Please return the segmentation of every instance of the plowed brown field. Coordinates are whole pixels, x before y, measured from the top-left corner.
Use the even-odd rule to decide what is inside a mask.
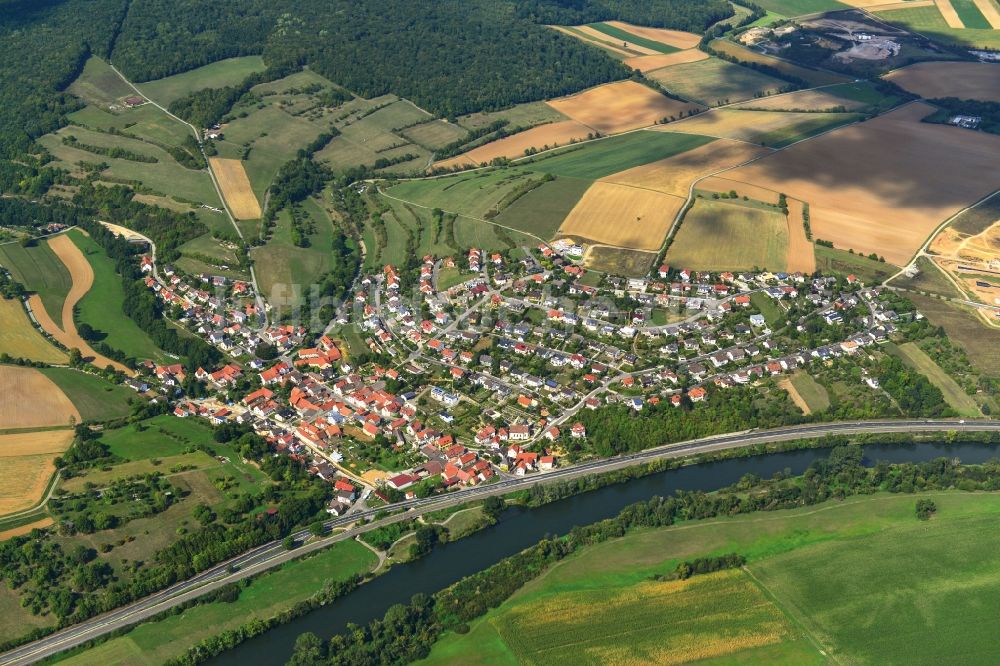
[[[909,91],[926,98],[956,97],[962,99],[977,99],[987,101],[1000,102],[1000,65],[987,63],[959,62],[926,62],[911,65],[888,74],[885,78]]]
[[[593,134],[594,130],[576,121],[566,121],[541,125],[483,145],[470,151],[449,159],[438,162],[434,165],[449,168],[456,165],[469,166],[477,166],[482,163],[488,162],[497,157],[515,158],[524,157],[526,149],[535,148],[541,150],[545,145],[550,148],[568,144],[574,139],[585,139],[588,134]]]
[[[698,49],[689,49],[673,53],[641,56],[627,58],[622,61],[628,66],[643,72],[647,72],[672,65],[694,62],[709,58],[708,54]]]

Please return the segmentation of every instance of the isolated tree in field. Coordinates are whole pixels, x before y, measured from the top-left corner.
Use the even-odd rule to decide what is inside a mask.
[[[916,514],[919,520],[928,520],[937,510],[935,502],[933,500],[926,498],[916,501]]]

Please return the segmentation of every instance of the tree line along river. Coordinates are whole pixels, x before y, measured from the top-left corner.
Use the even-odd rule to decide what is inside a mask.
[[[535,508],[510,507],[496,525],[454,542],[439,545],[429,555],[412,562],[400,564],[340,599],[247,641],[209,661],[212,666],[282,665],[290,657],[296,638],[304,632],[313,632],[325,640],[346,630],[348,623],[363,625],[384,615],[391,605],[408,602],[417,593],[431,594],[530,546],[549,534],[566,534],[574,527],[613,517],[629,504],[671,494],[676,490],[713,491],[732,484],[749,472],[766,478],[789,468],[794,475],[802,474],[812,462],[828,455],[829,449],[809,449],[700,464],[667,471],[599,489]],[[869,445],[864,447],[866,464],[882,460],[892,463],[929,461],[940,457],[957,458],[968,464],[982,463],[997,456],[996,448],[976,443],[953,445],[923,442],[909,445]]]

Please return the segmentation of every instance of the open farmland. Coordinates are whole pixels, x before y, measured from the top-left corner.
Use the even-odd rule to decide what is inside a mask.
[[[96,242],[81,232],[75,230],[49,241],[74,276],[74,287],[64,306],[63,319],[63,330],[67,335],[78,338],[76,347],[85,342],[77,333],[75,321],[88,324],[96,331],[100,331],[105,336],[101,339],[109,346],[135,358],[142,359],[166,360],[163,354],[144,331],[121,310],[125,295],[121,279],[115,269],[115,263]],[[66,307],[77,293],[78,289],[83,290],[75,307]],[[112,363],[116,368],[133,374],[130,370],[117,363]],[[94,363],[103,368],[106,364],[98,360]],[[88,353],[80,347],[85,357]],[[57,250],[56,241],[60,244]]]
[[[556,179],[532,190],[518,199],[494,219],[497,223],[535,235],[544,239],[552,239],[563,221],[591,185],[591,181],[567,177],[557,177]]]
[[[0,297],[0,354],[7,354],[14,358],[25,358],[46,363],[59,364],[68,362],[66,354],[60,350],[42,336],[30,321],[20,300]]]
[[[881,19],[922,34],[930,38],[946,43],[955,44],[965,47],[996,49],[1000,48],[1000,29],[950,28],[936,6],[925,6],[916,1],[903,3],[902,9],[893,8],[889,11],[882,11],[877,14]]]
[[[726,203],[700,199],[687,214],[666,255],[667,264],[694,270],[749,270],[756,269],[785,270],[787,266],[788,232],[785,216],[779,212],[735,203]]]
[[[934,228],[951,215],[993,191],[997,184],[991,176],[1000,150],[1000,137],[920,122],[933,109],[924,103],[913,103],[867,122],[842,128],[724,173],[724,179],[769,189],[809,203],[813,237],[831,241],[837,248],[850,248],[867,254],[873,252],[896,264],[905,264]]]
[[[7,243],[0,245],[0,264],[10,272],[13,278],[29,291],[34,292],[44,305],[44,309],[54,318],[61,320],[64,301],[72,285],[72,278],[65,266],[50,248],[48,242],[41,240],[28,247],[23,247],[18,243]]]
[[[741,140],[769,147],[781,147],[859,119],[859,114],[843,113],[759,111],[725,108],[711,111],[667,125],[669,132],[685,132]]]
[[[36,369],[17,366],[0,365],[0,393],[4,398],[0,403],[0,430],[22,428],[34,428],[69,425],[70,421],[81,422],[81,414],[64,392],[44,374]]]
[[[455,157],[435,163],[435,167],[450,168],[456,166],[477,166],[499,157],[512,159],[523,157],[529,149],[541,150],[564,145],[594,136],[594,129],[575,121],[566,121],[542,125],[485,144]]]
[[[652,251],[659,248],[677,213],[684,204],[684,199],[650,190],[598,181],[591,186],[572,210],[558,230],[558,235],[597,244],[605,244],[625,248]]]
[[[696,47],[701,39],[700,35],[684,31],[633,25],[622,21],[612,20],[604,23],[605,26],[609,26],[625,33],[625,39],[629,35],[642,38],[658,44],[664,44],[677,49],[692,49]],[[619,35],[608,30],[608,34]]]
[[[681,197],[687,197],[691,186],[696,179],[720,170],[738,165],[755,158],[768,154],[770,150],[745,143],[726,139],[721,139],[700,146],[674,156],[622,171],[605,177],[603,181],[653,190]]]
[[[467,132],[461,127],[442,119],[436,119],[401,130],[400,134],[411,141],[426,148],[433,150],[439,149],[451,143],[465,138]]]
[[[122,98],[134,95],[134,90],[124,81],[102,60],[96,57],[92,57],[87,60],[80,75],[68,88],[68,92],[101,109],[120,106]]]
[[[693,48],[668,54],[664,54],[644,56],[637,56],[626,58],[623,62],[627,65],[642,72],[647,72],[669,66],[674,65],[695,62],[709,58],[708,54],[698,49]]]
[[[502,202],[518,190],[540,182],[541,175],[518,168],[476,172],[440,178],[402,182],[386,191],[387,196],[429,208],[440,208],[445,211],[480,218],[502,206]]]
[[[962,99],[976,99],[1000,103],[1000,66],[995,64],[967,62],[922,62],[889,73],[886,78],[907,90],[926,98],[956,97]]]
[[[656,81],[673,94],[703,105],[714,106],[736,102],[776,93],[790,85],[786,82],[738,65],[716,58],[710,58],[705,60],[675,65],[645,73],[649,78]]]
[[[844,111],[856,111],[864,109],[867,105],[863,102],[835,95],[830,89],[797,91],[746,102],[739,105],[739,109],[752,110],[783,111],[804,111],[808,112],[829,111],[842,107]]]
[[[788,17],[794,17],[809,14],[846,9],[847,5],[836,0],[762,0],[759,5],[770,12]]]
[[[692,150],[713,140],[709,137],[676,133],[647,131],[643,130],[592,142],[542,157],[523,166],[528,169],[560,176],[596,179],[611,175],[621,171],[671,157]]]
[[[192,70],[160,79],[139,84],[141,92],[165,107],[175,100],[202,89],[237,85],[251,74],[263,71],[266,67],[261,56],[246,56],[221,60]]]
[[[813,244],[806,234],[805,227],[804,206],[803,202],[793,199],[787,199],[788,209],[787,223],[789,239],[787,271],[792,272],[800,272],[806,274],[813,274],[816,269],[815,253]]]
[[[639,83],[632,81],[621,81],[600,86],[569,96],[547,102],[551,107],[572,119],[604,134],[613,134],[651,125],[665,118],[681,115],[699,107],[695,104],[673,100]],[[693,65],[677,65],[686,68]]]
[[[235,217],[240,220],[255,219],[261,216],[260,205],[254,193],[241,161],[237,160],[212,157],[210,161],[228,206]]]
[[[747,48],[726,39],[716,39],[709,44],[712,49],[735,58],[740,61],[759,64],[779,70],[782,74],[804,80],[811,86],[822,86],[850,81],[850,77],[832,72],[803,67]]]
[[[12,434],[0,434],[0,516],[28,509],[34,506],[42,499],[52,476],[55,472],[54,458],[68,450],[73,438],[73,431],[68,429]]]
[[[457,119],[457,125],[468,130],[476,130],[488,126],[497,121],[504,120],[508,122],[510,127],[522,127],[527,128],[537,125],[562,121],[568,118],[544,102],[540,101],[514,105],[516,106],[501,111],[479,112],[462,116]]]
[[[584,259],[584,266],[589,270],[631,277],[642,277],[648,275],[657,256],[657,252],[635,250],[602,245],[588,247]]]
[[[992,656],[990,620],[997,587],[995,572],[1000,560],[989,539],[981,538],[1000,515],[1000,494],[939,492],[922,495],[881,493],[799,509],[698,521],[664,529],[640,530],[578,551],[522,587],[507,600],[470,624],[468,633],[445,633],[419,665],[544,663],[793,664],[857,663],[888,664],[945,663],[961,651],[964,663],[990,663]],[[672,571],[680,561],[735,552],[749,559],[743,570],[692,577],[687,588],[670,590],[677,582],[652,583],[651,576]],[[929,495],[939,509],[930,523],[914,518],[914,499]],[[685,592],[695,593],[688,610],[679,617],[672,616],[689,598]],[[765,645],[738,638],[761,635],[774,639]],[[713,646],[726,648],[716,659],[705,659]],[[690,636],[704,636],[688,653]],[[734,637],[720,646],[719,634]]]

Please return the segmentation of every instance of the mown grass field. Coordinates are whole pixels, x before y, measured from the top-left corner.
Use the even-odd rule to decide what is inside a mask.
[[[67,355],[41,335],[29,319],[20,300],[0,298],[0,355],[5,353],[15,358],[26,358],[47,363],[58,364],[67,362]]]
[[[268,242],[251,253],[262,294],[272,305],[280,310],[286,310],[301,303],[301,298],[319,278],[333,267],[334,256],[331,250],[334,231],[333,223],[325,210],[314,199],[307,199],[301,203],[303,214],[311,220],[315,230],[309,237],[309,247],[297,247],[292,240],[292,218],[290,210],[285,209],[278,216],[276,225]]]
[[[430,208],[439,208],[445,211],[481,218],[500,204],[509,195],[518,188],[539,179],[538,175],[522,168],[482,171],[443,178],[403,182],[385,191],[388,196]]]
[[[875,89],[870,83],[862,81],[847,83],[826,88],[825,92],[853,101],[859,102],[867,105],[868,110],[883,112],[896,106],[903,101],[900,97],[885,94]]]
[[[984,373],[996,377],[1000,377],[1000,356],[996,350],[1000,348],[1000,331],[984,326],[977,316],[962,306],[946,301],[911,292],[906,294],[934,326],[942,326],[950,340],[960,345],[966,352],[971,362]]]
[[[822,412],[830,407],[830,398],[828,393],[824,387],[818,382],[806,371],[800,370],[790,375],[788,379],[790,383],[798,395],[806,404],[810,413]]]
[[[175,100],[196,91],[207,88],[219,88],[239,83],[252,73],[263,71],[266,67],[261,56],[246,56],[221,60],[186,72],[156,80],[138,84],[138,88],[151,99],[165,107]]]
[[[670,265],[696,270],[751,270],[756,268],[775,270],[784,270],[787,265],[788,231],[785,217],[780,212],[714,201],[698,200],[693,208],[688,212],[667,253],[666,260]]]
[[[908,366],[916,370],[927,377],[931,382],[941,390],[945,400],[960,416],[973,417],[978,417],[982,415],[975,400],[949,375],[931,358],[912,341],[901,345],[888,347],[889,351],[900,358]]]
[[[784,323],[786,319],[786,315],[783,309],[778,305],[776,301],[766,294],[759,292],[753,292],[750,297],[752,306],[763,315],[768,326],[779,326]]]
[[[814,245],[816,268],[826,273],[854,274],[867,284],[872,285],[880,283],[898,270],[894,265],[873,260],[858,254],[853,254],[844,250]]]
[[[528,169],[560,176],[587,179],[598,179],[621,171],[676,155],[710,142],[713,138],[689,134],[682,134],[642,130],[585,144],[567,151],[544,157],[523,166]]]
[[[39,370],[55,383],[66,395],[80,413],[82,419],[86,421],[104,421],[129,415],[128,400],[135,397],[135,393],[126,387],[112,384],[101,378],[69,368],[56,368],[52,367]]]
[[[138,424],[131,424],[122,428],[105,431],[101,436],[100,441],[109,446],[110,453],[127,461],[136,461],[150,458],[180,455],[192,447],[201,444],[216,447],[212,434],[212,428],[202,419],[181,419],[169,414],[155,417]]]
[[[496,222],[540,237],[547,240],[554,236],[560,225],[592,183],[588,180],[569,177],[558,177],[553,181],[544,184],[519,198],[495,218]]]
[[[38,294],[50,316],[56,321],[61,321],[63,304],[72,284],[72,279],[66,267],[52,251],[43,239],[26,248],[17,243],[0,244],[0,264],[10,272],[14,279],[30,291]]]
[[[963,663],[989,663],[992,647],[989,618],[995,614],[1000,555],[981,534],[1000,517],[1000,494],[933,493],[939,511],[930,522],[917,521],[913,511],[917,496],[877,494],[800,509],[685,523],[671,528],[640,531],[579,551],[526,585],[501,606],[471,624],[469,634],[446,634],[421,664],[616,663],[653,663],[657,654],[675,664],[696,662],[717,646],[726,650],[707,663],[746,664],[750,663],[827,664],[821,649],[841,663],[946,663],[950,654],[963,654]],[[679,561],[737,551],[748,558],[747,570],[692,578],[686,590],[667,591],[677,583],[652,583],[649,576],[670,572]],[[695,650],[686,653],[686,636],[702,636]],[[765,646],[747,639],[752,636],[771,639]]]
[[[936,6],[926,6],[901,9],[875,14],[887,22],[897,24],[907,29],[919,32],[930,38],[952,44],[968,47],[996,49],[1000,48],[1000,30],[964,28],[949,28]]]
[[[313,556],[293,561],[272,572],[256,579],[243,589],[235,602],[202,604],[155,622],[144,623],[124,635],[60,661],[67,666],[95,666],[114,663],[127,663],[154,666],[177,656],[201,640],[237,626],[253,618],[268,618],[317,593],[329,582],[346,580],[352,576],[366,573],[376,565],[377,559],[369,549],[353,540],[336,543]]]
[[[94,271],[94,281],[91,288],[77,305],[76,322],[89,324],[93,329],[105,335],[102,342],[135,358],[146,358],[164,360],[166,356],[137,324],[122,312],[124,293],[120,276],[116,273],[114,263],[99,245],[88,236],[78,233],[71,232],[69,236],[84,255]]]
[[[711,58],[694,62],[670,66],[647,73],[649,78],[658,82],[670,92],[686,99],[710,106],[714,106],[741,101],[777,92],[790,84],[784,81],[717,58]]]
[[[69,86],[68,91],[90,104],[100,108],[105,108],[116,103],[122,98],[135,94],[131,87],[116,74],[106,62],[96,57],[91,57],[87,61],[79,77]]]

